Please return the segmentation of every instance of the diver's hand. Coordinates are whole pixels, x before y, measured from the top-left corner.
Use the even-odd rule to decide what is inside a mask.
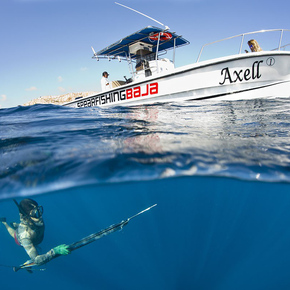
[[[56,255],[66,255],[70,254],[69,246],[64,244],[62,245],[60,245],[54,248],[53,249]]]
[[[0,222],[3,222],[1,223],[6,222],[6,218],[4,217],[0,217]]]

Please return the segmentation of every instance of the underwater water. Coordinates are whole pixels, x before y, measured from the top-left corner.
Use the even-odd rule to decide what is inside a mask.
[[[154,204],[158,206],[133,219],[120,231],[112,233],[64,257],[57,258],[30,274],[25,270],[13,272],[12,267],[23,263],[29,258],[24,250],[13,241],[4,226],[0,224],[0,289],[29,289],[36,286],[45,289],[238,289],[289,289],[290,246],[290,154],[290,100],[274,98],[229,102],[188,102],[131,107],[73,109],[49,105],[0,109],[0,189],[0,217],[5,216],[9,222],[20,220],[18,211],[12,199],[33,198],[44,207],[45,237],[39,250],[42,254],[61,243],[69,244],[128,218]]]

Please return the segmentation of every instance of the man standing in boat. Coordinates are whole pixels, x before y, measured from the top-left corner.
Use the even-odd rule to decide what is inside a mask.
[[[104,71],[102,75],[101,84],[102,92],[107,91],[110,89],[111,89],[111,88],[108,78],[109,74],[105,71],[105,73]]]
[[[39,256],[36,246],[42,242],[44,235],[44,231],[45,227],[42,215],[43,215],[43,207],[39,206],[37,202],[31,199],[23,199],[19,205],[15,199],[14,201],[19,210],[20,220],[19,224],[15,223],[11,223],[11,226],[6,223],[6,218],[2,217],[0,220],[6,228],[8,232],[12,237],[18,245],[23,247],[31,259],[35,264],[40,265],[47,263],[57,255],[66,255],[70,253],[67,245],[61,245],[54,248],[49,251],[45,254]]]

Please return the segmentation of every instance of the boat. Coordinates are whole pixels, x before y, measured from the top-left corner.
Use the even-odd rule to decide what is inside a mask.
[[[220,100],[232,100],[290,96],[290,51],[286,51],[290,44],[283,45],[283,36],[290,31],[289,29],[274,29],[257,31],[241,34],[226,38],[203,45],[195,63],[175,68],[175,59],[176,49],[188,45],[189,41],[167,27],[148,26],[128,36],[97,52],[93,49],[93,58],[97,60],[103,59],[129,62],[130,77],[121,80],[111,81],[109,90],[69,102],[63,105],[76,108],[99,106],[103,107],[114,106],[131,106],[147,104],[183,101],[215,99]],[[229,40],[239,39],[239,48],[236,53],[229,55],[201,61],[201,57],[206,47]],[[271,49],[264,50],[262,45],[257,40],[259,35],[272,32],[279,33],[278,44]],[[166,58],[167,53],[170,49],[172,58]],[[244,47],[248,44],[247,49]],[[255,39],[251,38],[255,35]]]

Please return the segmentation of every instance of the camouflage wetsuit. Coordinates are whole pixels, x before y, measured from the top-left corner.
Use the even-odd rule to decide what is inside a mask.
[[[45,226],[42,218],[36,219],[31,220],[20,214],[20,224],[15,224],[15,232],[14,236],[16,243],[23,247],[26,251],[29,256],[35,263],[40,265],[48,262],[55,257],[55,253],[53,249],[52,249],[45,254],[39,255],[35,246],[36,246],[42,242],[44,235],[44,230]]]

